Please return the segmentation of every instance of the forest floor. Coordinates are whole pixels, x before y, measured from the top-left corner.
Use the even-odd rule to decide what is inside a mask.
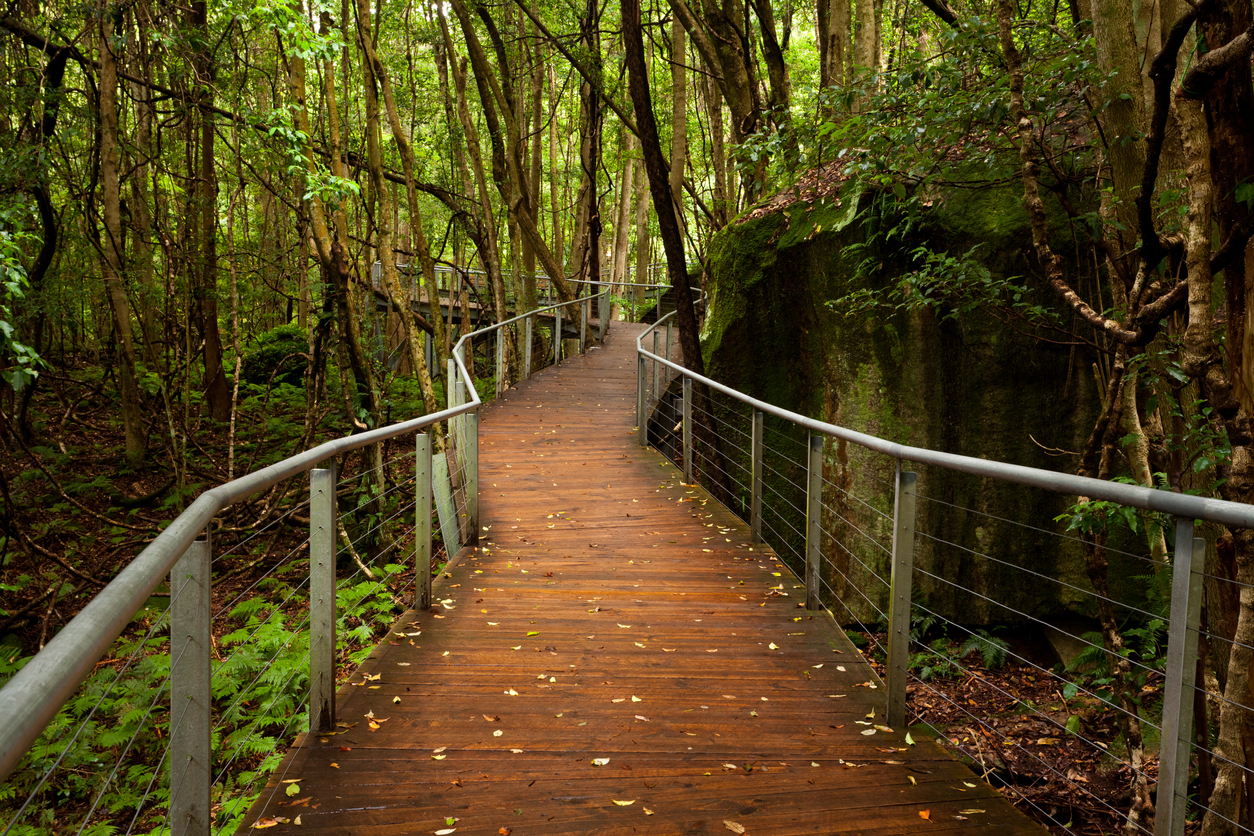
[[[963,674],[923,681],[912,678],[907,690],[912,726],[952,751],[979,776],[996,787],[1023,812],[1055,833],[1089,836],[1123,833],[1131,797],[1132,774],[1114,710],[1090,696],[1064,697],[1060,676],[1049,671],[1050,660],[1038,649],[1041,665],[1022,663],[989,668],[974,654],[961,661]],[[1147,755],[1146,771],[1153,789],[1158,767],[1156,751]],[[1149,701],[1161,693],[1161,680],[1145,686],[1142,697]],[[1067,723],[1072,716],[1080,718],[1079,730],[1069,733]],[[880,660],[871,661],[882,677],[887,670]],[[865,634],[880,642],[886,641],[887,634]]]

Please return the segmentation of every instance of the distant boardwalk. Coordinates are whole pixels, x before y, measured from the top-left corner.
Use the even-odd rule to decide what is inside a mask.
[[[244,828],[264,815],[301,821],[267,829],[269,834],[625,834],[1046,833],[932,743],[881,727],[884,702],[869,668],[829,618],[797,608],[804,595],[796,580],[749,540],[748,529],[700,489],[682,485],[677,469],[635,440],[635,326],[616,323],[605,346],[523,383],[486,411],[480,430],[483,549],[441,578],[431,613],[410,612],[340,694],[339,719],[355,726],[327,739],[312,738],[280,769]],[[287,796],[283,779],[299,778],[297,795]]]

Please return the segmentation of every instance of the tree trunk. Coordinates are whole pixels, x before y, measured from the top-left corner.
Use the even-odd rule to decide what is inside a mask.
[[[684,228],[683,205],[683,182],[688,153],[687,142],[687,112],[686,33],[681,23],[677,19],[672,22],[671,32],[672,36],[671,86],[672,98],[672,137],[669,184],[680,226]]]
[[[100,243],[102,272],[117,342],[115,349],[118,365],[120,396],[125,435],[126,459],[132,465],[139,464],[145,457],[147,443],[142,406],[137,382],[130,310],[124,280],[121,194],[120,193],[117,58],[112,51],[115,40],[114,12],[103,0],[98,7],[100,72],[99,80],[100,178],[104,236]]]
[[[393,207],[383,167],[378,88],[382,86],[393,139],[400,150],[404,169],[411,228],[428,293],[432,293],[435,286],[434,266],[423,230],[417,201],[412,150],[400,120],[387,76],[375,51],[369,28],[371,0],[358,0],[358,39],[363,55],[363,87],[366,98],[368,162],[372,186],[380,203],[377,215],[378,247],[385,287],[394,304],[399,310],[412,370],[419,383],[426,411],[433,414],[438,408],[430,373],[426,365],[423,333],[415,326],[413,306],[417,300],[417,293],[413,302],[400,283],[395,260],[392,223]],[[437,306],[433,319],[437,334],[443,329]]]
[[[196,242],[192,268],[195,325],[203,340],[204,381],[203,387],[210,416],[214,421],[225,422],[230,418],[231,396],[223,368],[222,344],[218,319],[216,212],[217,183],[214,152],[215,138],[213,99],[214,69],[209,51],[211,40],[208,32],[206,0],[192,0],[189,10],[189,23],[199,34],[192,64],[194,76],[199,145],[193,157],[198,163],[198,169],[193,175],[190,199],[189,227]]]

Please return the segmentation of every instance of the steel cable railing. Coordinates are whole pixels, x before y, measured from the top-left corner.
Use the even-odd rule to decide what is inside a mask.
[[[177,821],[180,834],[237,830],[287,748],[304,733],[334,730],[336,686],[389,628],[411,593],[414,607],[428,608],[441,545],[445,561],[478,539],[477,410],[483,401],[470,370],[474,346],[505,346],[504,328],[542,324],[552,349],[531,368],[499,370],[496,389],[562,359],[564,344],[577,339],[579,352],[603,338],[610,323],[591,314],[608,311],[608,286],[595,284],[599,293],[549,305],[461,337],[449,362],[447,410],[328,443],[207,491],[176,519],[39,653],[14,672],[0,693],[0,774],[6,782],[0,795],[5,834],[161,832]],[[259,495],[266,505],[254,526],[227,527],[221,544],[209,540],[216,515]],[[309,495],[272,514],[271,504],[292,478],[309,474]],[[410,439],[386,455],[367,452],[370,446]],[[215,589],[214,576],[237,577],[239,584]],[[107,727],[107,747],[85,746]],[[168,600],[150,597],[165,582],[172,590]],[[437,428],[446,441],[438,450],[432,441]],[[341,463],[353,467],[340,478]]]
[[[1252,585],[1204,569],[1205,540],[1194,537],[1195,521],[1238,528],[1254,528],[1254,507],[910,447],[786,411],[684,369],[655,336],[673,320],[666,316],[637,340],[639,443],[654,445],[749,524],[804,584],[807,608],[825,610],[865,638],[871,666],[883,674],[888,726],[908,724],[984,765],[984,776],[1050,825],[1107,827],[1174,836],[1185,833],[1185,820],[1209,814],[1240,832],[1252,832],[1245,814],[1211,810],[1211,788],[1254,782],[1239,735],[1224,741],[1193,727],[1214,728],[1207,717],[1227,712],[1222,728],[1239,729],[1249,714],[1246,672],[1254,656],[1254,631],[1201,622],[1202,582],[1222,588],[1234,600]],[[993,623],[1024,625],[1073,649],[1057,664],[1017,633],[1003,638],[984,628]],[[1092,519],[1104,502],[1134,510],[1144,524],[1122,532]],[[1225,681],[1196,680],[1199,641],[1209,654],[1229,660]],[[1087,763],[1137,800],[1116,802],[1119,792],[1100,793],[1071,763]],[[1056,600],[1087,616],[1092,630],[1056,624],[1044,600]],[[696,437],[697,421],[718,441],[712,450]]]

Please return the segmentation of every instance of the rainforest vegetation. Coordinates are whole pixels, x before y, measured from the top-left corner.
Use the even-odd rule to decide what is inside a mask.
[[[732,236],[747,219],[827,205],[840,228],[859,221],[908,266],[887,291],[828,300],[847,316],[872,318],[903,310],[994,317],[1040,339],[1082,346],[1095,356],[1097,421],[1065,466],[1079,474],[1248,502],[1254,489],[1254,279],[1249,237],[1254,233],[1254,11],[1249,0],[716,0],[633,1],[192,0],[9,0],[0,11],[0,663],[9,677],[200,492],[327,439],[436,411],[446,403],[442,371],[474,308],[487,323],[535,308],[546,293],[569,302],[607,279],[625,312],[635,278],[673,284],[686,364],[704,368],[690,289],[704,282],[715,235]],[[264,492],[220,517],[215,599],[224,615],[214,697],[225,705],[216,739],[232,768],[214,786],[220,824],[236,821],[289,735],[304,649],[288,635],[306,507],[297,486]],[[157,830],[169,789],[157,740],[135,739],[140,708],[159,699],[170,659],[142,651],[160,632],[160,591],[17,776],[0,789],[6,819],[24,803],[46,764],[59,755],[68,777],[50,782],[17,827],[33,832]],[[1208,530],[1207,587],[1194,724],[1209,750],[1193,764],[1200,833],[1234,833],[1254,823],[1254,530]],[[346,541],[359,574],[340,589],[345,670],[386,632],[413,582],[397,534],[375,534],[393,508],[392,450],[373,449],[342,462]],[[1151,829],[1155,806],[1136,666],[1146,628],[1106,610],[1093,614],[1115,665],[1107,681],[1132,771],[1114,792],[1120,828]],[[1014,243],[1033,265],[1023,276],[988,269],[987,248],[922,245],[907,234],[953,196],[1013,186],[1031,239]],[[1160,563],[1169,560],[1163,530],[1082,500],[1074,514],[1094,588],[1107,584],[1106,539],[1133,530]],[[514,382],[529,358],[513,330],[503,346],[504,376]],[[127,766],[103,790],[96,784],[124,748]],[[494,389],[487,355],[474,364],[485,395]],[[708,428],[697,427],[704,454],[716,449]]]

